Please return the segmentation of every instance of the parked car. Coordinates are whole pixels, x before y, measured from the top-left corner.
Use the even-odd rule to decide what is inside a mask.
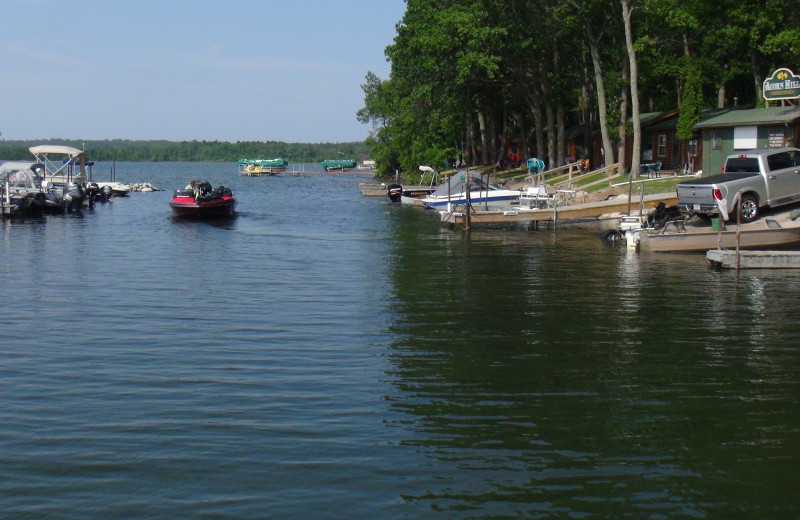
[[[723,173],[705,178],[680,182],[676,187],[679,209],[684,212],[704,216],[718,215],[722,206],[724,216],[729,215],[732,219],[736,219],[736,212],[741,204],[742,222],[749,222],[758,218],[762,208],[779,206],[800,201],[800,150],[793,148],[782,148],[778,149],[754,149],[730,155],[726,158]]]

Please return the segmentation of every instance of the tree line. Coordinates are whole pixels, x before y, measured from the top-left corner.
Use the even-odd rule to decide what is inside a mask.
[[[0,160],[33,160],[29,147],[42,144],[63,145],[85,150],[87,158],[92,161],[171,162],[234,162],[243,158],[268,158],[281,157],[296,163],[313,163],[327,159],[348,158],[361,162],[368,157],[368,150],[365,142],[319,143],[288,143],[273,141],[242,141],[236,142],[212,141],[113,140],[86,140],[51,139],[33,141],[11,140],[0,141]]]
[[[364,105],[356,114],[361,122],[373,124],[367,141],[380,173],[416,170],[419,164],[438,165],[462,155],[469,164],[490,164],[505,158],[506,144],[513,137],[521,142],[523,158],[538,156],[553,167],[565,163],[567,130],[578,128],[584,133],[580,156],[591,157],[591,131],[600,131],[604,157],[625,157],[626,136],[632,137],[632,171],[637,171],[641,148],[640,113],[679,109],[678,138],[684,141],[695,137],[694,127],[704,109],[739,104],[763,105],[761,85],[771,71],[783,66],[795,70],[800,66],[800,2],[793,0],[527,0],[406,0],[406,11],[385,54],[391,65],[390,78],[382,79],[369,70],[363,83]]]

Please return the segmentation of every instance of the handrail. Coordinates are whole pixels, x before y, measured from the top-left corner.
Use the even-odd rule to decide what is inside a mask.
[[[596,180],[579,187],[584,188],[606,182],[611,183],[611,179],[615,176],[619,166],[619,162],[608,166],[587,172],[585,175],[590,175],[607,174],[607,177]],[[572,188],[572,178],[568,178],[553,184],[558,187],[568,186]]]
[[[522,174],[510,176],[506,182],[513,182],[520,181],[527,178],[533,178],[533,184],[537,185],[549,178],[556,177],[567,174],[571,175],[579,169],[579,162],[573,162],[547,170],[533,174],[526,170]],[[524,166],[517,169],[520,170],[524,169]],[[562,170],[569,170],[563,174]]]

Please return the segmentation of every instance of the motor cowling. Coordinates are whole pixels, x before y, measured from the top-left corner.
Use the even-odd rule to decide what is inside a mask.
[[[402,186],[398,184],[391,184],[388,188],[388,196],[392,202],[397,202],[401,200],[402,192]]]

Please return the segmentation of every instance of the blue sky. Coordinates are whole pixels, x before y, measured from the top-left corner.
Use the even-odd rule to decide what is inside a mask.
[[[384,48],[392,42],[406,6],[404,0],[73,0],[0,0],[4,29],[0,34],[0,61],[3,73],[0,88],[0,131],[3,139],[139,139],[314,142],[363,141],[371,128],[356,121],[355,112],[364,105],[362,86],[367,70],[388,79],[390,65],[385,61]]]

